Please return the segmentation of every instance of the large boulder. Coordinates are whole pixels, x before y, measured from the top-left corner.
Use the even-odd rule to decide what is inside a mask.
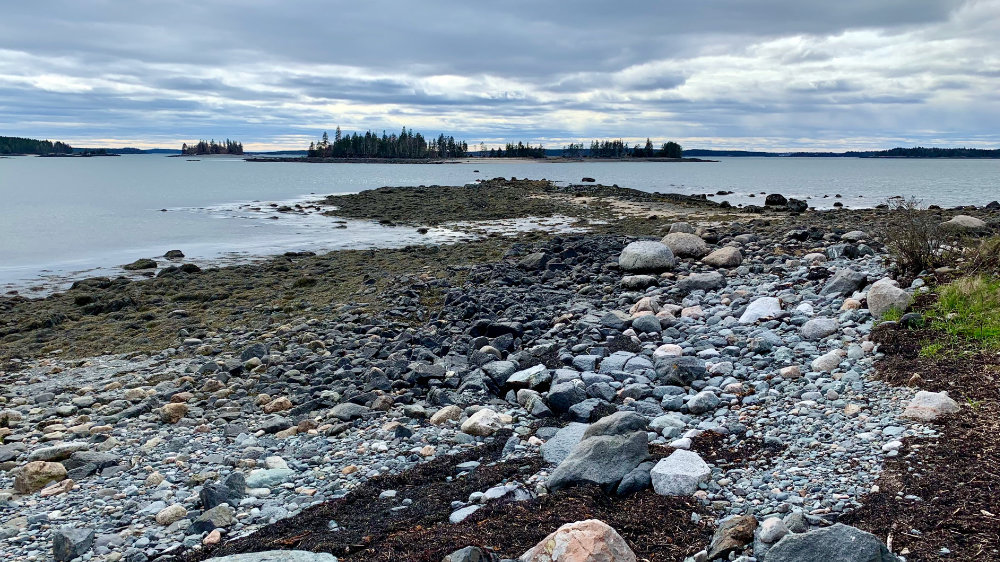
[[[896,282],[887,278],[878,281],[869,288],[867,295],[868,307],[870,312],[874,318],[880,319],[891,310],[895,309],[902,313],[909,307],[912,301],[911,295],[904,290],[896,286]]]
[[[743,256],[741,252],[738,248],[730,246],[725,246],[714,251],[700,260],[707,265],[722,268],[729,268],[738,267],[743,262]]]
[[[647,425],[647,421],[645,417],[634,412],[628,411],[619,411],[602,418],[589,426],[582,435],[582,439],[586,439],[597,436],[604,435],[608,436],[623,435],[628,435],[637,431],[644,431]]]
[[[591,519],[563,525],[519,557],[521,562],[636,562],[636,557],[626,542],[614,529],[603,522],[595,519]]]
[[[812,561],[835,562],[898,562],[897,557],[892,554],[883,542],[873,535],[855,528],[841,524],[805,533],[791,533],[786,535],[767,552],[766,562],[797,562]]]
[[[38,461],[34,461],[28,463],[16,472],[14,482],[14,489],[17,493],[24,494],[29,494],[42,489],[47,485],[53,482],[58,482],[64,480],[67,476],[67,471],[64,465],[56,462]]]
[[[94,541],[95,535],[94,529],[82,527],[67,526],[57,529],[52,533],[53,555],[53,559],[59,562],[67,562],[76,558],[82,557],[90,551]]]
[[[842,268],[837,270],[820,292],[820,296],[840,296],[849,295],[860,289],[867,282],[867,275],[847,268]]]
[[[668,247],[675,256],[684,257],[700,258],[708,254],[709,250],[708,245],[698,235],[682,232],[674,232],[666,235],[661,242]]]
[[[763,318],[768,318],[778,315],[781,311],[781,300],[775,297],[760,297],[749,304],[738,321],[742,324],[752,324]]]
[[[669,496],[688,496],[697,491],[699,484],[708,480],[711,475],[711,469],[697,453],[687,450],[677,449],[669,456],[660,460],[653,468],[650,473],[654,490],[657,494]]]
[[[903,417],[925,421],[932,421],[944,415],[951,414],[959,411],[959,404],[948,396],[946,392],[936,392],[918,391],[914,397],[907,405],[902,415]]]
[[[590,483],[602,486],[616,486],[632,470],[648,457],[648,440],[645,431],[637,431],[626,435],[599,435],[585,439],[576,445],[566,459],[552,472],[547,481],[549,489],[556,490],[577,484]]]
[[[675,265],[676,261],[671,249],[661,242],[653,241],[638,241],[629,244],[623,250],[619,257],[619,265],[623,270],[631,272],[662,272],[670,269]]]
[[[545,461],[554,464],[560,464],[570,453],[576,445],[582,441],[584,435],[590,424],[574,422],[571,422],[559,430],[540,447],[540,451]]]
[[[948,221],[941,223],[941,226],[947,228],[957,230],[980,230],[986,228],[986,223],[980,219],[967,215],[957,215]]]

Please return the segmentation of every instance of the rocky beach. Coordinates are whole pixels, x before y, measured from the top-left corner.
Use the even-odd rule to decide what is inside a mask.
[[[0,298],[0,549],[11,560],[347,560],[606,560],[881,561],[930,559],[917,546],[900,546],[918,528],[884,531],[869,504],[886,486],[886,466],[905,472],[904,461],[941,435],[940,418],[970,409],[949,397],[954,388],[884,375],[885,343],[917,321],[903,312],[929,298],[935,274],[903,275],[888,256],[882,227],[894,216],[889,208],[810,211],[804,202],[774,194],[740,210],[699,197],[649,193],[618,187],[497,178],[470,186],[378,189],[314,202],[325,215],[431,229],[444,225],[467,233],[468,241],[396,249],[288,254],[257,264],[218,268],[170,265],[146,280],[91,278],[47,299]],[[971,233],[995,232],[1000,217],[993,208],[932,209],[934,220]],[[555,218],[572,229],[556,234],[515,225]],[[900,490],[895,501],[929,501]],[[997,560],[1000,553],[984,549],[977,559]]]

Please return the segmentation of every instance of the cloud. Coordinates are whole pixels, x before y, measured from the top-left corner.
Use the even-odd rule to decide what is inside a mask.
[[[590,0],[566,3],[513,0],[502,3],[382,0],[362,3],[242,0],[119,3],[108,0],[85,3],[58,0],[41,6],[25,3],[8,6],[0,23],[0,132],[54,138],[90,145],[97,139],[123,139],[132,144],[173,144],[199,137],[232,137],[263,146],[293,148],[339,124],[346,130],[415,128],[429,134],[444,132],[468,139],[523,140],[558,144],[597,137],[676,139],[686,146],[749,148],[863,148],[879,142],[1000,143],[1000,103],[995,96],[1000,64],[1000,0],[892,0],[819,3],[784,0],[655,3],[633,9]]]

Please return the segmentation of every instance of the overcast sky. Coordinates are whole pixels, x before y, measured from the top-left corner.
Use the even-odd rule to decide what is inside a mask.
[[[833,3],[796,0],[666,0],[627,3],[589,0],[462,2],[387,0],[335,2],[285,0],[53,1],[5,3],[0,21],[0,134],[64,140],[79,146],[173,146],[200,138],[235,138],[252,148],[302,148],[327,129],[398,131],[403,125],[430,134],[445,132],[472,143],[522,140],[555,148],[576,140],[611,137],[680,141],[685,148],[782,149],[858,149],[916,145],[1000,147],[1000,0],[839,0]]]

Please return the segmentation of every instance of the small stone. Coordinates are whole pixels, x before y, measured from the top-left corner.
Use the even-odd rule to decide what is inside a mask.
[[[167,526],[187,516],[187,510],[179,504],[173,504],[163,509],[156,514],[155,519],[157,523],[163,526]]]
[[[764,520],[760,525],[757,532],[758,536],[762,542],[769,544],[773,544],[790,532],[784,522],[779,517],[771,517]]]
[[[462,409],[455,405],[449,405],[442,408],[433,414],[429,420],[432,425],[441,425],[449,421],[456,421],[461,418],[462,413]]]
[[[63,465],[59,463],[43,461],[34,461],[28,463],[16,472],[14,482],[14,490],[21,494],[28,494],[44,489],[50,482],[59,482],[65,480],[67,475],[67,471]]]
[[[753,541],[755,531],[758,525],[757,520],[751,515],[731,517],[723,521],[714,534],[708,549],[708,558],[712,559],[725,556],[732,552],[737,552],[741,550],[748,544]]]
[[[660,495],[675,496],[687,496],[693,494],[698,488],[698,484],[707,481],[711,474],[711,469],[697,453],[680,449],[674,451],[671,455],[660,460],[653,468],[650,474],[655,492]]]
[[[465,433],[477,436],[487,436],[491,435],[502,428],[503,424],[498,413],[488,408],[485,408],[478,411],[468,418],[461,426],[461,430]]]
[[[168,403],[161,408],[160,418],[165,423],[175,424],[187,414],[188,410],[188,406],[183,403]]]
[[[95,530],[90,528],[68,526],[55,530],[52,535],[53,553],[54,560],[61,562],[66,562],[83,556],[89,552],[93,545],[95,534]]]

